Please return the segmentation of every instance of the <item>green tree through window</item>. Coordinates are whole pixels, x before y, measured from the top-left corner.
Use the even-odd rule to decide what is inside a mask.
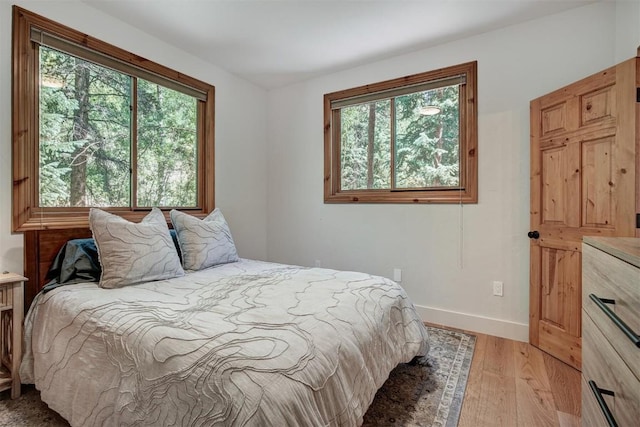
[[[396,188],[458,187],[460,182],[459,171],[460,132],[459,95],[458,85],[455,85],[402,96],[395,98],[396,111],[395,176]]]
[[[39,194],[41,207],[92,206],[108,207],[139,206],[194,207],[197,202],[197,100],[185,94],[161,86],[46,47],[40,47],[40,157]],[[136,86],[137,109],[132,108]],[[136,181],[132,180],[133,171],[136,164]],[[137,152],[136,161],[132,161],[132,152]],[[137,134],[132,132],[134,120],[136,124]],[[135,192],[137,200],[131,200]]]
[[[187,210],[194,216],[204,217],[215,208],[215,90],[214,86],[13,5],[12,40],[12,231],[24,232],[49,229],[82,228],[88,227],[88,214],[91,207],[101,207],[132,221],[140,221],[152,206],[163,208],[166,216],[171,208]]]
[[[477,203],[477,160],[476,63],[472,62],[430,72],[332,93],[325,95],[325,202],[426,203]]]

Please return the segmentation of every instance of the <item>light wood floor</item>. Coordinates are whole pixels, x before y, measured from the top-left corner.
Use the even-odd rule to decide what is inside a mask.
[[[476,346],[459,421],[458,427],[537,427],[556,426],[561,427],[580,426],[580,409],[581,391],[580,372],[527,343],[520,342],[472,332],[477,336]]]

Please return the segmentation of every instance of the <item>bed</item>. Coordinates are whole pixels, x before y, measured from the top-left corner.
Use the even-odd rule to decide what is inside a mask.
[[[427,331],[403,289],[393,281],[363,273],[309,268],[236,258],[231,261],[195,270],[189,269],[182,275],[110,288],[103,287],[102,281],[89,281],[82,274],[62,286],[55,283],[36,295],[25,319],[25,351],[21,367],[21,382],[35,384],[43,400],[74,426],[162,426],[266,426],[305,425],[358,426],[377,391],[395,366],[428,353]],[[182,241],[176,248],[182,266],[187,265],[189,252]],[[65,245],[65,240],[53,245],[49,235],[36,253]],[[107,261],[99,242],[100,261]],[[31,260],[29,266],[44,263]]]

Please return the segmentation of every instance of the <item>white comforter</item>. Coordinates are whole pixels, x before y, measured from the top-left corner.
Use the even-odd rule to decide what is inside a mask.
[[[428,352],[427,331],[402,288],[390,280],[361,273],[305,268],[243,260],[177,278],[114,289],[101,289],[94,283],[68,285],[38,296],[25,318],[25,353],[21,368],[22,382],[36,384],[43,400],[75,426],[177,426],[282,426],[359,426],[376,392],[396,365]]]

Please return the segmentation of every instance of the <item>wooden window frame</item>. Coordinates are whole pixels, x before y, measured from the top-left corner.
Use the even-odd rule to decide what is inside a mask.
[[[324,203],[457,203],[478,203],[477,118],[477,60],[445,68],[326,94],[324,96]],[[463,74],[466,82],[461,86],[460,105],[460,185],[456,187],[445,187],[418,189],[371,189],[343,190],[339,187],[341,182],[339,111],[331,106],[356,97],[367,99],[378,94],[383,97],[385,93],[454,77]]]
[[[51,34],[70,43],[139,70],[142,76],[156,76],[161,81],[169,81],[201,93],[206,100],[198,102],[198,135],[197,208],[179,208],[201,218],[215,209],[214,155],[215,115],[215,87],[206,83],[178,72],[14,5],[13,7],[12,67],[12,231],[17,232],[48,229],[80,228],[88,226],[88,207],[40,208],[39,203],[38,185],[39,167],[39,91],[38,47],[30,40],[32,28]],[[118,207],[105,209],[133,221],[138,221],[146,215],[151,208]],[[164,208],[167,219],[169,208]]]

